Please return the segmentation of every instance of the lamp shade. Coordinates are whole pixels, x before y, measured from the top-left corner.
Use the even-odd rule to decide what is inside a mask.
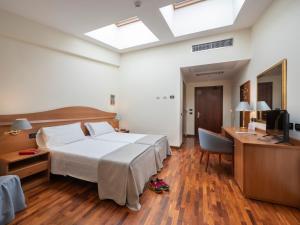
[[[252,111],[252,109],[248,102],[244,101],[243,101],[239,103],[235,110],[238,111],[242,111],[240,112],[245,111]]]
[[[256,106],[256,110],[259,111],[267,111],[271,110],[271,109],[265,101],[258,101]]]
[[[13,123],[11,127],[12,130],[27,130],[32,128],[32,127],[30,123],[26,118],[21,118],[23,119],[16,119]]]

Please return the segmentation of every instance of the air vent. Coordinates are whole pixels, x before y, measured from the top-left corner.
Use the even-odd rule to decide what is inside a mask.
[[[197,76],[206,76],[215,75],[219,75],[219,76],[224,74],[224,71],[215,71],[217,72],[212,72],[198,73],[194,75]]]
[[[192,52],[197,52],[210,49],[225,47],[233,46],[233,38],[229,38],[231,39],[228,39],[212,42],[202,44],[194,45],[192,47]]]

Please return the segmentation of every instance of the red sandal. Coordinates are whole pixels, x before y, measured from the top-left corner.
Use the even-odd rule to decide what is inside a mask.
[[[163,191],[161,186],[158,182],[151,180],[150,180],[148,184],[148,188],[158,194],[161,194]]]
[[[168,184],[161,179],[157,178],[156,179],[156,180],[160,186],[161,186],[164,191],[169,191],[169,187],[170,188]]]

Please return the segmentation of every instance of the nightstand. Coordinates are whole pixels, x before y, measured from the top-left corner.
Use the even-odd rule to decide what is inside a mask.
[[[50,175],[50,155],[49,151],[39,150],[37,154],[31,155],[19,155],[19,151],[2,154],[0,156],[0,175],[16,175],[20,177],[23,188],[25,191],[42,183],[49,181]]]

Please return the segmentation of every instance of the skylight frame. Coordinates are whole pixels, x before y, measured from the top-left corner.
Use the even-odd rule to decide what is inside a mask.
[[[85,35],[96,40],[119,50],[129,49],[137,46],[144,45],[152,43],[159,41],[156,35],[136,16],[134,16],[106,26],[87,32],[83,35]]]
[[[120,27],[133,23],[138,22],[141,20],[136,16],[132,17],[131,17],[127,19],[122,20],[114,24],[118,27]]]
[[[205,1],[206,0],[185,0],[177,3],[173,3],[173,6],[174,10],[175,10],[185,7],[195,4]]]

